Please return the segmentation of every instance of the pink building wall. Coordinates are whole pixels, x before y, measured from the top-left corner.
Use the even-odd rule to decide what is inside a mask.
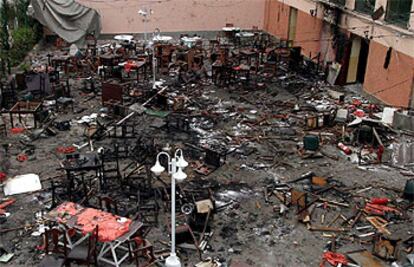
[[[158,27],[163,32],[192,31],[202,31],[219,30],[227,23],[232,23],[238,27],[251,29],[253,26],[257,26],[261,29],[264,23],[265,0],[102,0],[98,1],[94,0],[77,0],[80,4],[96,9],[100,14],[102,18],[102,26],[104,34],[124,33],[137,33],[144,32],[145,29],[142,21],[142,17],[138,15],[138,10],[145,7],[153,9],[154,13],[147,24],[147,31],[151,32]]]

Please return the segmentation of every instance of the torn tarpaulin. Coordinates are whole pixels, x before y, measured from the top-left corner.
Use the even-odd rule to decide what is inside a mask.
[[[96,38],[100,34],[101,28],[100,16],[96,10],[81,5],[73,0],[50,0],[46,1],[40,0],[31,0],[31,3],[28,9],[29,14],[64,40],[69,43],[74,43],[81,46],[85,40],[85,37],[89,34],[94,34]]]

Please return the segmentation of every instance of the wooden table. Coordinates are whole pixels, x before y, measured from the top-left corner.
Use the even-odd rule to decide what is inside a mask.
[[[98,241],[103,244],[98,256],[98,260],[117,267],[129,257],[129,252],[128,247],[124,244],[129,241],[130,237],[138,231],[142,227],[143,223],[109,213],[101,210],[90,208],[85,208],[78,204],[71,202],[64,202],[46,215],[46,219],[56,222],[64,226],[63,228],[67,230],[73,229],[84,236],[75,242],[72,241],[70,235],[66,233],[69,245],[68,246],[72,248],[86,240],[89,234],[92,233],[95,228],[98,227]],[[116,250],[123,250],[123,254],[119,255]]]

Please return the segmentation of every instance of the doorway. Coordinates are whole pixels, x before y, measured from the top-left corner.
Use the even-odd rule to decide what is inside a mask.
[[[370,41],[355,35],[352,35],[351,39],[352,41],[351,49],[349,57],[349,61],[346,82],[347,84],[354,83],[363,83],[364,81],[366,69],[368,55],[369,49],[369,42]]]

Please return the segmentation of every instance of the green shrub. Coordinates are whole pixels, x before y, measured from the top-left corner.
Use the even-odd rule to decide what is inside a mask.
[[[24,58],[26,55],[33,47],[36,43],[36,37],[34,32],[32,28],[30,27],[20,27],[22,28],[15,29],[12,34],[13,42],[12,48],[9,52],[10,60],[11,65],[14,66],[18,65]]]

